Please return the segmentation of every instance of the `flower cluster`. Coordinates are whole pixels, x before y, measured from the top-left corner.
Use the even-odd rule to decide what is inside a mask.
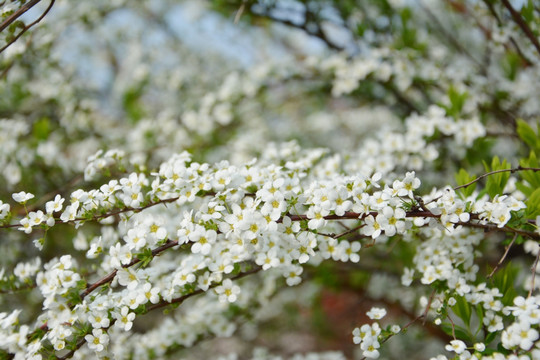
[[[249,2],[234,10],[224,1],[215,7],[237,11],[237,19],[267,17],[304,30],[328,46],[324,53],[294,45],[298,40],[283,34],[257,65],[236,64],[208,54],[196,55],[188,45],[169,18],[179,9],[168,0],[130,2],[98,0],[91,3],[55,4],[54,21],[1,50],[0,178],[7,185],[0,189],[0,295],[0,357],[37,359],[67,357],[133,359],[161,358],[210,338],[237,335],[253,339],[258,325],[283,312],[268,305],[277,298],[277,307],[301,298],[309,283],[348,287],[374,299],[395,303],[392,313],[442,326],[440,352],[450,351],[461,359],[540,357],[538,255],[539,226],[538,165],[540,135],[532,124],[540,112],[538,52],[536,10],[531,2],[468,2],[414,5],[401,1],[364,1],[361,9],[338,2],[297,2],[304,25],[280,16],[291,11],[280,2]],[[354,342],[366,358],[385,356],[383,343],[402,329],[396,325],[384,329],[376,322],[353,329]],[[493,171],[450,188],[454,171],[462,167],[475,173],[495,155],[504,154],[515,168],[492,161]],[[33,5],[21,8],[5,1],[0,7],[3,26]],[[0,34],[0,41],[9,43],[26,22],[23,17]],[[295,355],[292,359],[343,359],[342,353]],[[209,13],[193,4],[178,11],[202,19]],[[104,74],[71,61],[82,58],[100,64]],[[386,310],[375,307],[366,314],[374,321],[386,317]],[[282,358],[260,350],[255,350],[253,359]],[[150,312],[166,309],[167,315],[147,321]],[[295,49],[292,57],[282,56],[282,44]],[[252,32],[252,43],[271,41]],[[522,260],[521,247],[536,257]],[[84,39],[94,46],[72,43],[71,39]],[[211,12],[212,25],[224,20]],[[479,185],[488,184],[477,192],[468,185]],[[121,13],[130,21],[115,21]],[[404,292],[396,291],[400,277]],[[290,291],[288,301],[278,295]]]
[[[533,358],[540,356],[540,344],[536,342],[540,336],[538,331],[540,323],[540,298],[537,296],[526,298],[521,297],[517,297],[513,299],[514,306],[505,307],[504,312],[511,312],[516,321],[506,328],[502,333],[501,338],[504,348],[511,349],[518,347],[523,350],[530,350],[534,345],[536,349],[532,352]]]

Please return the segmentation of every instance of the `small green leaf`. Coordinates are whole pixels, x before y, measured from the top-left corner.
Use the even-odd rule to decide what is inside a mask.
[[[144,250],[139,253],[136,254],[136,257],[140,260],[139,264],[140,268],[144,268],[145,267],[152,261],[153,257],[152,250],[148,248],[145,248]]]
[[[451,323],[442,323],[441,326],[442,330],[449,335],[452,336],[455,334],[456,338],[463,340],[467,342],[474,342],[470,334],[467,330],[460,326],[449,324]]]
[[[501,301],[504,305],[511,305],[514,298],[518,295],[515,289],[516,281],[520,268],[510,263],[495,274],[492,279],[493,285],[498,288],[503,295],[504,295]]]
[[[255,194],[258,190],[258,189],[257,185],[253,184],[251,185],[249,185],[246,189],[248,193]]]
[[[506,76],[509,80],[513,80],[517,77],[518,71],[522,66],[521,64],[522,60],[520,55],[516,52],[512,51],[506,51],[503,57],[501,66]]]
[[[467,171],[463,168],[459,170],[459,171],[455,176],[456,181],[457,185],[461,186],[467,184],[476,179],[477,178],[473,175],[474,176],[469,175]],[[474,183],[464,188],[460,189],[460,191],[464,198],[468,197],[473,194],[473,193],[476,188],[477,183]]]
[[[241,265],[238,263],[234,263],[233,270],[232,272],[231,272],[233,276],[240,274],[242,270]]]
[[[494,340],[498,333],[499,332],[488,332],[484,340],[484,342],[486,345],[490,343]]]
[[[472,312],[471,305],[465,300],[463,296],[457,296],[456,298],[455,296],[456,302],[456,304],[452,307],[452,311],[459,317],[460,317],[467,326],[469,326]]]
[[[520,171],[520,177],[528,183],[524,184],[523,182],[519,182],[515,185],[519,190],[523,192],[526,196],[530,196],[536,189],[540,188],[540,172],[534,171]],[[535,151],[530,150],[529,158],[520,160],[520,166],[527,168],[538,168],[539,166]]]
[[[526,211],[526,217],[529,218],[534,218],[538,215],[540,215],[540,188],[537,188],[528,198],[525,202],[526,206],[527,206]]]
[[[530,23],[534,22],[536,18],[535,15],[535,9],[534,7],[533,0],[529,0],[522,6],[521,10],[521,14],[523,18],[524,18],[526,22]]]
[[[487,178],[485,189],[489,196],[493,198],[497,195],[503,194],[504,188],[510,176],[510,172],[500,172],[489,175]],[[510,164],[504,158],[502,163],[496,155],[492,160],[491,167],[485,162],[483,163],[487,173],[488,172],[500,170],[506,170],[511,168]]]
[[[50,119],[46,117],[44,117],[34,123],[33,128],[33,136],[38,140],[43,140],[47,139],[50,133],[51,129]]]
[[[517,130],[518,136],[528,145],[530,149],[536,152],[540,152],[540,138],[539,136],[528,123],[521,119],[517,119]]]
[[[468,93],[466,92],[461,93],[455,88],[451,86],[448,91],[448,96],[450,103],[450,105],[446,107],[447,113],[454,118],[458,118],[461,113],[464,106],[468,97]]]

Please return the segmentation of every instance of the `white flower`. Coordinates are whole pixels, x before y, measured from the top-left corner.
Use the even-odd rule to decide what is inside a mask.
[[[452,351],[456,353],[456,354],[460,354],[464,352],[466,348],[466,346],[464,342],[460,340],[452,340],[449,345],[446,345],[445,348],[448,351]]]
[[[32,224],[29,218],[27,217],[25,217],[20,220],[20,223],[22,226],[18,228],[18,230],[23,231],[27,234],[30,234],[32,231]]]
[[[66,199],[62,198],[58,193],[53,201],[50,201],[46,203],[46,210],[47,214],[51,214],[55,212],[58,212],[62,210],[62,205]]]
[[[474,345],[474,349],[477,351],[482,352],[485,350],[485,344],[483,343],[475,343]]]
[[[414,269],[406,268],[404,268],[404,270],[403,274],[401,278],[401,284],[404,286],[410,286],[414,278]]]
[[[362,226],[362,233],[367,236],[371,236],[374,240],[375,239],[380,236],[381,232],[382,232],[382,228],[378,221],[371,215],[370,215],[365,218],[365,224],[363,228]]]
[[[361,245],[359,241],[354,241],[350,244],[348,240],[343,240],[338,245],[341,256],[340,259],[343,263],[349,261],[354,263],[358,263],[360,261],[360,257],[358,253],[360,251]]]
[[[10,211],[10,205],[1,201],[0,202],[0,220],[1,220],[7,217]]]
[[[123,329],[124,331],[128,331],[132,328],[133,322],[135,318],[135,313],[131,312],[129,312],[129,307],[125,306],[122,306],[120,310],[121,311],[114,311],[112,312],[112,316],[117,320],[114,325],[119,328]]]
[[[237,297],[241,290],[237,285],[234,285],[231,279],[225,279],[220,286],[216,287],[215,291],[219,296],[219,302],[229,302],[231,303],[236,301]]]
[[[117,273],[118,283],[123,286],[127,286],[128,290],[132,290],[136,288],[138,286],[139,280],[135,272],[129,268],[122,268],[124,269],[119,269]]]
[[[108,344],[109,342],[109,337],[107,333],[106,333],[101,329],[93,329],[92,334],[92,335],[89,334],[85,336],[85,339],[87,343],[89,348],[97,352],[102,352]]]
[[[34,195],[30,193],[27,193],[23,191],[20,191],[22,192],[12,194],[12,198],[17,202],[21,204],[24,204],[29,200],[35,197],[34,196]]]
[[[386,309],[382,308],[373,307],[365,314],[371,319],[376,319],[374,320],[382,319],[387,313]]]
[[[303,273],[303,268],[300,266],[294,265],[290,265],[284,272],[284,276],[286,277],[286,281],[287,285],[291,286],[298,285],[302,280],[303,279],[299,276]]]
[[[101,328],[106,328],[109,326],[110,322],[109,318],[107,313],[103,311],[95,311],[91,313],[90,313],[88,318],[90,323],[94,329]]]

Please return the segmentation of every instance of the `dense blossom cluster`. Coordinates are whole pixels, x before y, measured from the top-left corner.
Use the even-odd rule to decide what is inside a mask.
[[[102,259],[97,277],[112,273],[109,290],[85,297],[75,308],[69,305],[69,291],[79,291],[78,284],[82,277],[70,255],[49,261],[40,272],[38,264],[19,264],[14,273],[21,281],[36,274],[36,282],[44,299],[44,312],[38,323],[51,329],[42,339],[50,342],[55,350],[62,350],[74,335],[71,327],[88,323],[92,330],[84,338],[90,350],[99,353],[110,351],[117,359],[129,355],[115,345],[119,341],[109,334],[131,330],[136,315],[142,310],[173,303],[196,290],[213,294],[195,305],[201,315],[185,326],[190,335],[182,341],[176,336],[164,344],[162,336],[156,336],[160,341],[154,344],[146,338],[145,343],[151,349],[166,348],[174,344],[190,347],[199,336],[210,333],[220,336],[230,335],[237,326],[220,315],[230,302],[247,309],[253,289],[247,291],[232,281],[236,269],[248,266],[282,275],[290,287],[300,282],[304,264],[316,263],[324,259],[355,263],[359,261],[360,241],[351,242],[323,232],[333,217],[360,224],[357,231],[374,240],[410,233],[428,239],[418,246],[414,260],[423,284],[445,281],[449,289],[460,296],[469,297],[469,303],[485,303],[485,322],[495,331],[502,330],[500,311],[504,309],[492,291],[489,299],[480,295],[483,289],[472,285],[478,268],[474,263],[474,249],[482,238],[479,232],[462,226],[472,220],[463,203],[450,188],[425,199],[429,211],[415,210],[409,205],[421,183],[412,171],[403,178],[383,183],[380,173],[369,177],[336,175],[332,177],[315,169],[328,166],[323,162],[317,163],[322,154],[316,149],[314,154],[302,156],[302,161],[289,160],[284,166],[266,165],[255,162],[239,167],[223,162],[212,165],[193,162],[188,153],[177,154],[163,164],[151,178],[135,173],[91,191],[78,190],[72,193],[67,206],[59,195],[46,204],[46,213],[34,210],[21,220],[19,230],[30,234],[38,226],[53,227],[56,222],[72,222],[79,226],[92,219],[103,218],[102,213],[122,209],[123,225],[116,229],[104,227],[101,235],[75,245],[91,259]],[[524,205],[510,196],[500,201],[468,200],[479,225],[489,220],[500,229],[509,219],[482,215],[497,203],[507,211],[521,209]],[[26,324],[13,333],[16,328],[5,325],[4,347],[14,352],[22,351],[31,357],[42,345],[21,341],[21,336],[31,330]],[[380,329],[375,324],[356,331],[365,356],[377,357]],[[522,321],[506,330],[503,345],[511,347],[519,344],[524,351],[530,348],[515,342],[514,328],[527,323]],[[20,203],[28,202],[33,194],[17,193],[12,197]],[[147,253],[148,266],[137,270],[132,266]],[[414,271],[408,271],[402,282],[408,286],[414,277]],[[4,315],[6,324],[13,324],[17,312]],[[161,251],[179,252],[173,262]],[[177,213],[174,209],[191,205],[194,210]],[[531,332],[527,339],[538,335],[528,322]],[[144,348],[134,352],[144,357]],[[309,176],[308,171],[325,176]],[[205,315],[203,303],[211,313]],[[182,334],[182,327],[173,332]],[[313,164],[305,164],[310,157]],[[133,211],[147,209],[138,214]]]
[[[296,54],[286,61],[271,59],[246,69],[206,56],[192,56],[165,15],[175,9],[173,0],[146,2],[100,1],[73,4],[61,1],[55,3],[56,22],[26,41],[17,41],[0,54],[0,178],[5,185],[0,202],[0,295],[0,305],[0,354],[17,359],[78,358],[148,359],[166,357],[215,337],[240,336],[252,340],[266,321],[281,314],[284,304],[301,302],[300,292],[317,293],[309,284],[331,282],[333,286],[348,286],[385,305],[366,312],[373,322],[357,325],[348,341],[358,345],[357,352],[368,359],[384,356],[385,343],[420,322],[441,340],[438,359],[524,359],[540,358],[539,238],[540,205],[538,163],[540,134],[530,126],[539,118],[538,86],[540,45],[534,42],[534,4],[523,5],[520,23],[504,1],[500,5],[484,2],[418,5],[428,17],[413,16],[405,1],[366,1],[361,11],[343,8],[341,3],[306,6],[305,25],[292,24],[341,52]],[[89,59],[109,59],[110,79],[99,84],[79,76],[87,70],[71,68],[62,54],[71,46],[65,38],[65,30],[96,37],[105,44],[86,53]],[[347,358],[340,352],[275,355],[262,348],[253,349],[252,359],[337,360]],[[239,13],[273,18],[282,4],[269,1],[252,6],[241,3]],[[459,43],[437,19],[451,8],[460,19]],[[341,46],[325,35],[328,22],[351,33],[351,43]],[[146,25],[128,32],[116,26],[119,15]],[[452,187],[452,176],[461,166],[479,175],[483,161],[485,174],[476,179],[463,170],[456,176],[460,186]],[[3,21],[17,10],[13,2],[0,4]],[[323,17],[320,24],[308,22],[308,11]],[[504,138],[519,138],[528,149],[524,150]],[[186,67],[162,60],[183,57]],[[233,353],[218,358],[232,360],[244,357]],[[411,320],[398,326],[399,314]],[[343,16],[337,23],[324,14]],[[37,64],[32,56],[51,59]],[[502,154],[514,167],[498,160]],[[19,303],[19,293],[30,295]],[[327,278],[334,269],[340,276]],[[441,32],[446,42],[432,34]]]

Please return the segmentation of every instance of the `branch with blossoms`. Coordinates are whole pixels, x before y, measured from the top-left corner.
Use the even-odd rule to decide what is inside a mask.
[[[137,315],[145,315],[152,311],[168,306],[173,305],[177,306],[181,304],[185,301],[193,297],[204,293],[210,289],[218,288],[218,290],[222,293],[225,291],[219,289],[228,286],[232,288],[231,280],[238,280],[247,276],[257,273],[263,269],[259,267],[254,267],[253,269],[242,272],[224,281],[220,284],[213,284],[209,286],[207,290],[198,289],[176,298],[153,303]],[[104,331],[105,331],[114,325],[117,321],[121,321],[121,326],[126,328],[126,324],[130,328],[135,317],[134,313],[125,312],[122,311],[120,317],[108,322],[109,325],[106,326],[97,331],[93,330],[91,334],[83,334],[80,340],[76,341],[76,346],[63,356],[55,357],[56,359],[61,360],[72,358],[77,350],[87,343],[96,341],[104,347],[108,342],[108,339],[105,335]],[[41,330],[47,330],[45,325]]]
[[[234,302],[236,298],[230,281],[220,279],[223,273],[229,273],[240,263],[249,259],[265,270],[282,268],[288,284],[292,285],[300,281],[301,267],[319,252],[321,257],[357,262],[361,244],[339,239],[356,231],[376,241],[383,236],[389,237],[440,226],[443,232],[461,233],[463,228],[480,228],[485,230],[516,233],[538,241],[540,237],[536,232],[509,227],[510,212],[522,209],[524,205],[510,196],[490,200],[472,201],[469,205],[458,199],[453,189],[446,189],[437,197],[416,203],[414,191],[421,186],[413,171],[381,189],[379,174],[370,177],[335,177],[332,181],[318,180],[302,186],[298,179],[302,170],[274,169],[267,175],[265,169],[252,166],[239,168],[190,163],[185,153],[162,165],[150,187],[145,175],[134,173],[118,182],[113,181],[97,190],[88,192],[78,190],[71,194],[71,203],[62,211],[63,199],[56,198],[46,204],[46,212],[31,212],[22,221],[19,230],[29,233],[44,221],[50,229],[58,221],[80,226],[89,221],[99,221],[122,214],[122,222],[130,226],[123,243],[117,242],[109,245],[108,265],[112,270],[95,282],[86,284],[76,298],[70,295],[78,291],[81,277],[74,271],[71,258],[62,258],[59,264],[46,266],[57,280],[36,281],[45,298],[52,299],[70,296],[69,308],[76,312],[80,305],[94,302],[103,295],[88,296],[97,290],[105,289],[105,285],[126,287],[126,291],[138,289],[145,280],[145,268],[159,266],[155,260],[171,248],[189,258],[200,256],[208,259],[205,265],[194,264],[194,272],[217,266],[216,278],[207,278],[208,284],[198,289],[187,288],[187,295],[178,290],[197,279],[193,271],[181,266],[171,274],[164,273],[157,278],[173,286],[168,289],[157,287],[155,295],[149,291],[156,285],[148,281],[149,289],[144,292],[154,299],[147,311],[183,301],[190,294],[201,294],[223,283],[229,286],[225,291],[227,301]],[[174,208],[201,201],[198,213],[184,213],[174,236],[148,212],[160,204]],[[320,231],[333,220],[363,222],[343,232],[330,234]],[[103,252],[102,238],[97,238],[90,246],[86,257],[95,258]],[[31,193],[16,193],[13,198],[23,205],[32,199]],[[92,342],[109,342],[104,332],[98,326]],[[218,266],[214,261],[223,261],[223,251],[239,254]],[[61,350],[66,342],[61,338],[54,338],[55,350]],[[249,180],[254,176],[269,178],[258,185]],[[431,283],[436,275],[426,272],[423,281]],[[51,290],[51,281],[57,282],[61,290]],[[94,344],[91,348],[101,352],[104,348]],[[305,214],[298,214],[298,207],[306,209]],[[134,310],[140,305],[139,300],[134,300]],[[142,265],[137,271],[130,269],[138,264]],[[73,351],[83,346],[79,341]],[[110,296],[119,296],[115,291]]]
[[[435,214],[428,210],[392,210],[387,207],[382,212],[372,211],[364,213],[345,211],[339,214],[322,215],[320,220],[359,220],[365,223],[339,234],[318,234],[331,238],[338,239],[347,234],[360,230],[366,225],[365,220],[367,219],[370,226],[383,224],[390,218],[392,222],[399,223],[404,226],[402,219],[408,218],[433,219],[440,221],[449,215]],[[536,232],[512,228],[504,225],[489,224],[484,221],[477,222],[481,217],[477,214],[468,215],[469,221],[462,221],[464,214],[460,214],[459,221],[449,221],[450,226],[466,226],[492,231],[517,234],[536,240],[540,239],[540,235]],[[95,221],[130,212],[138,213],[157,205],[171,203],[178,201],[179,197],[174,197],[163,200],[148,203],[140,207],[125,207],[119,210],[97,215],[87,214],[83,217],[67,220],[66,223],[82,223],[90,220]],[[118,270],[114,270],[103,278],[87,286],[86,290],[81,293],[81,299],[100,287],[113,281]],[[469,186],[487,176],[502,172],[533,171],[538,171],[538,168],[519,168],[489,172],[466,184],[454,188],[454,190]],[[285,214],[274,221],[280,225],[286,217],[287,221],[295,222],[317,220],[307,215]],[[164,244],[150,251],[150,260],[164,251],[179,245],[179,240],[167,240]],[[32,197],[25,193],[13,195],[15,199],[24,204]],[[21,220],[23,227],[19,229],[27,231],[26,225],[31,224],[32,219],[43,219],[39,216],[33,217],[31,212],[26,222]],[[121,266],[127,268],[140,263],[143,259],[136,258]],[[57,206],[60,201],[58,198],[47,204],[48,209],[47,213],[50,214],[56,203]],[[379,228],[367,235],[375,238],[381,233],[382,229]],[[205,192],[204,196],[217,196],[215,192]],[[401,185],[397,185],[393,190],[398,192]],[[396,232],[396,228],[390,225],[390,231]],[[5,228],[18,226],[16,225],[4,225]],[[256,196],[248,193],[244,196]],[[54,220],[58,220],[62,217],[57,216]],[[310,230],[309,224],[305,230]],[[469,220],[477,220],[475,223]]]
[[[423,10],[404,1],[296,2],[292,7],[271,1],[234,1],[217,5],[225,12],[232,5],[236,22],[257,14],[321,39],[321,57],[295,49],[290,62],[265,63],[248,70],[231,71],[221,60],[215,68],[223,72],[223,80],[199,57],[187,71],[171,63],[184,50],[168,18],[169,8],[156,2],[102,2],[58,8],[47,34],[36,33],[25,52],[16,46],[6,51],[2,87],[0,176],[6,185],[0,204],[1,251],[0,292],[6,310],[0,313],[0,356],[40,360],[44,358],[163,358],[207,339],[255,332],[273,311],[278,315],[292,297],[296,303],[325,287],[348,287],[340,283],[348,272],[359,293],[380,301],[367,315],[370,321],[346,332],[365,357],[391,356],[379,351],[386,341],[421,321],[424,333],[447,342],[445,349],[460,358],[538,357],[540,353],[538,280],[540,193],[539,168],[540,134],[533,122],[540,109],[536,100],[538,68],[534,58],[537,7],[529,1],[519,9],[509,2],[432,2]],[[114,74],[102,90],[93,88],[55,54],[74,29],[88,30],[89,60],[106,59]],[[127,8],[144,26],[109,32],[107,18]],[[520,160],[518,168],[492,156],[492,136],[512,137],[509,155]],[[12,23],[0,26],[20,31],[22,10],[9,17],[13,4],[4,3],[2,9]],[[281,144],[268,143],[285,135],[298,141]],[[116,44],[128,45],[129,58],[116,51]],[[445,187],[458,167],[457,187]],[[483,162],[485,174],[473,178],[466,171],[477,172]],[[84,169],[84,182],[68,183]],[[153,310],[165,310],[156,316],[139,317]],[[277,297],[277,308],[264,312]],[[337,42],[336,28],[347,42]],[[30,0],[23,7],[30,8],[40,1]],[[282,42],[292,49],[294,37]],[[328,270],[338,272],[320,280]],[[92,27],[99,28],[92,41]],[[319,146],[335,150],[305,148]]]

